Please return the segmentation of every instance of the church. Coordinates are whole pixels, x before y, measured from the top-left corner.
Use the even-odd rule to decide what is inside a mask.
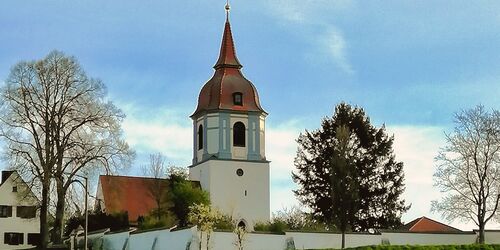
[[[256,222],[270,221],[270,167],[265,155],[265,119],[268,114],[261,106],[257,89],[242,73],[242,66],[237,57],[229,19],[229,5],[226,5],[226,18],[218,60],[213,67],[215,71],[211,79],[204,84],[199,94],[197,106],[194,112],[190,117],[193,122],[193,155],[192,164],[189,168],[189,179],[194,183],[199,183],[202,189],[209,193],[211,205],[235,220],[238,226],[252,229]],[[148,178],[116,176],[100,176],[97,192],[97,198],[102,209],[109,213],[113,212],[128,211],[129,215],[133,215],[129,220],[134,221],[138,215],[146,213],[154,207],[154,202],[150,201],[150,196],[144,194],[148,189],[143,187],[148,184]],[[127,191],[131,186],[135,187],[133,192]]]

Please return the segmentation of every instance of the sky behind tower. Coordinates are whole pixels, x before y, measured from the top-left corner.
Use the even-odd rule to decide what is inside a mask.
[[[291,191],[296,188],[291,178],[298,134],[304,130],[318,128],[323,117],[332,115],[335,105],[342,101],[363,107],[376,127],[385,124],[389,133],[394,134],[396,158],[405,163],[406,185],[405,199],[413,206],[403,218],[406,222],[422,215],[441,220],[441,215],[430,213],[430,202],[441,194],[433,186],[434,159],[439,148],[444,145],[444,132],[453,130],[453,112],[480,104],[500,110],[500,3],[495,1],[421,1],[287,0],[232,0],[230,17],[237,54],[246,77],[256,85],[264,109],[270,114],[267,119],[266,154],[271,163],[271,210],[275,211],[297,203]],[[11,67],[18,61],[40,59],[55,49],[76,57],[90,76],[101,79],[107,86],[110,99],[127,114],[123,127],[127,141],[137,152],[138,156],[132,168],[123,174],[140,175],[140,166],[146,164],[148,153],[162,152],[170,163],[181,166],[190,166],[192,155],[192,124],[189,118],[195,108],[200,87],[211,77],[220,46],[225,16],[223,0],[163,1],[31,0],[5,0],[0,7],[0,82],[7,78]],[[456,221],[451,224],[462,229],[471,229],[472,225]]]

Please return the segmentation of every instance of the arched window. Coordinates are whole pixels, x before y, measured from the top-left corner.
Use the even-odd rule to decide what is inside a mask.
[[[242,94],[241,92],[236,92],[234,93],[233,94],[233,104],[236,105],[242,106],[243,105],[243,101]]]
[[[198,150],[203,149],[203,126],[201,125],[199,125],[198,130]]]
[[[246,230],[246,225],[244,221],[242,219],[238,224],[237,226],[240,228],[243,228],[241,229]]]
[[[236,122],[233,127],[233,146],[241,147],[245,147],[245,125],[241,122]]]

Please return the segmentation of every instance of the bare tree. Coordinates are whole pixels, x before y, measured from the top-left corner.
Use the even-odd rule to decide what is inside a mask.
[[[118,167],[123,167],[129,164],[133,154],[123,139],[120,124],[124,117],[122,112],[106,99],[105,88],[101,81],[88,77],[78,63],[75,58],[66,56],[60,52],[54,51],[42,60],[31,62],[21,62],[13,67],[0,96],[3,115],[0,119],[1,135],[6,142],[5,152],[16,167],[26,169],[41,186],[41,237],[42,247],[45,247],[48,241],[47,213],[52,180],[55,180],[56,206],[53,240],[56,244],[61,242],[65,205],[65,196],[70,185],[75,181],[76,175],[101,168],[107,173],[114,171]]]
[[[168,208],[165,203],[166,198],[166,190],[167,186],[164,177],[166,176],[167,170],[165,164],[165,160],[164,156],[160,153],[150,154],[149,159],[149,164],[141,167],[144,175],[154,178],[154,179],[148,187],[148,191],[151,196],[155,201],[156,207],[155,211],[153,211],[157,220],[161,220],[161,217],[164,211]]]
[[[488,112],[482,105],[469,110],[465,110],[455,114],[455,122],[456,126],[453,133],[445,134],[447,145],[441,149],[436,159],[438,163],[434,177],[435,185],[446,195],[439,201],[432,201],[432,207],[433,211],[441,212],[449,221],[460,219],[464,221],[473,221],[479,228],[479,243],[484,243],[484,230],[487,223],[493,218],[497,212],[500,200],[500,112],[495,110]]]

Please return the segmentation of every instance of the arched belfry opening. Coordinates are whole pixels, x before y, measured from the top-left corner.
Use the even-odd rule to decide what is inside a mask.
[[[240,147],[245,147],[245,140],[246,140],[245,136],[246,130],[245,125],[241,122],[236,122],[233,127],[233,146]]]
[[[203,148],[203,126],[200,124],[198,128],[198,134],[197,132],[198,140],[198,150],[204,149]]]

